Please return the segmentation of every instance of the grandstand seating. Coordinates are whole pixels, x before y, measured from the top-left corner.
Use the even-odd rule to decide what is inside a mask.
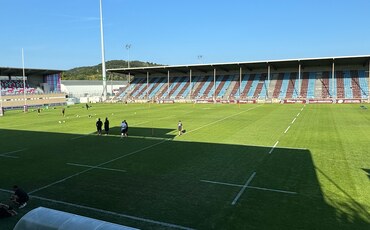
[[[328,98],[332,95],[330,95],[329,86],[329,72],[323,72],[322,77],[320,80],[322,84],[322,92],[321,97],[324,98]]]
[[[365,71],[358,71],[359,83],[359,87],[361,92],[362,98],[366,98],[368,97],[370,92],[369,91],[368,85],[370,84],[370,82],[369,82],[367,77],[365,75]]]
[[[310,99],[319,98],[323,99],[332,97],[340,99],[363,98],[368,98],[368,81],[364,70],[341,70],[335,71],[334,82],[330,71],[318,72],[301,72],[301,79],[298,78],[298,72],[282,72],[271,75],[269,83],[267,80],[267,73],[258,73],[244,74],[240,82],[239,75],[235,74],[223,75],[217,75],[214,83],[214,75],[202,76],[194,76],[190,86],[190,78],[187,76],[175,76],[170,78],[170,82],[168,84],[168,78],[163,76],[152,76],[147,84],[147,78],[136,78],[131,82],[130,86],[122,89],[119,93],[120,98],[129,97],[135,99],[155,99],[166,98],[174,100],[190,98],[210,100],[214,98],[219,99],[262,99],[270,97],[281,99],[289,99],[306,98]],[[189,94],[192,90],[192,95]]]
[[[349,72],[351,71],[344,71],[343,79],[344,87],[344,98],[350,99],[348,98],[354,98],[353,95],[353,90],[351,76],[355,77]],[[338,85],[337,90],[339,90],[339,86]],[[359,96],[356,98],[360,98]],[[339,96],[336,97],[340,98]]]
[[[24,85],[23,80],[1,80],[1,94],[4,95],[14,95],[23,94],[24,92],[24,90],[26,90],[26,94],[32,94],[36,93],[36,89],[32,87],[31,88],[26,80],[25,82],[26,84],[24,89]]]

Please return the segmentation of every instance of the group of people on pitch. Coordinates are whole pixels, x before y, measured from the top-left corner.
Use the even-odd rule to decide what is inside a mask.
[[[99,117],[96,123],[97,133],[98,135],[102,135],[102,129],[103,123]],[[104,122],[104,125],[105,135],[108,135],[109,133],[110,126],[109,125],[109,121],[107,117],[106,118]]]
[[[128,124],[126,120],[123,120],[120,126],[121,128],[121,137],[128,137]],[[102,135],[102,131],[103,123],[99,117],[96,123],[97,133],[98,135]],[[106,118],[104,122],[104,125],[105,135],[108,135],[109,133],[110,126],[109,125],[109,121],[107,117]]]
[[[14,205],[20,209],[24,208],[26,206],[29,199],[29,197],[27,193],[16,185],[14,185],[13,188],[14,193],[10,196],[10,199]],[[11,217],[17,215],[17,213],[12,206],[6,204],[0,203],[0,218]]]

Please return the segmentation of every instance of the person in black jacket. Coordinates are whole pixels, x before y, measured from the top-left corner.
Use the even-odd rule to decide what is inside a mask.
[[[105,133],[107,136],[109,133],[109,121],[107,117],[106,118],[104,123],[104,127]]]
[[[96,123],[97,131],[98,135],[101,135],[102,131],[102,126],[103,124],[101,120],[100,119],[99,117],[98,120]]]
[[[20,188],[16,185],[13,186],[14,194],[10,196],[12,197],[10,199],[20,207],[18,208],[22,208],[26,206],[27,204],[28,199],[29,201],[29,197],[28,195],[24,190]]]

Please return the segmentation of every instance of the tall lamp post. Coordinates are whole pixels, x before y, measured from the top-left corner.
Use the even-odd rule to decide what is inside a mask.
[[[125,47],[128,52],[128,58],[127,62],[128,64],[128,68],[130,68],[130,52],[131,44],[126,44]]]

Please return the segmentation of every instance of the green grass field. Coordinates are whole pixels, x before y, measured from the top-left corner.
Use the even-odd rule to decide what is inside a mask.
[[[360,108],[359,104],[347,105],[287,105],[253,104],[249,105],[175,104],[171,105],[141,104],[94,104],[88,111],[82,104],[66,108],[66,115],[63,119],[60,107],[44,109],[38,117],[37,112],[6,111],[5,117],[0,117],[0,201],[7,203],[12,186],[16,184],[28,191],[32,197],[29,203],[16,217],[0,220],[0,229],[12,229],[18,220],[31,209],[42,206],[142,229],[370,229],[370,110]],[[111,131],[109,136],[97,136],[94,132],[97,117],[110,117]],[[119,125],[124,118],[129,122],[129,138],[120,138]],[[176,128],[178,120],[182,121],[186,132],[183,136],[177,136]]]

